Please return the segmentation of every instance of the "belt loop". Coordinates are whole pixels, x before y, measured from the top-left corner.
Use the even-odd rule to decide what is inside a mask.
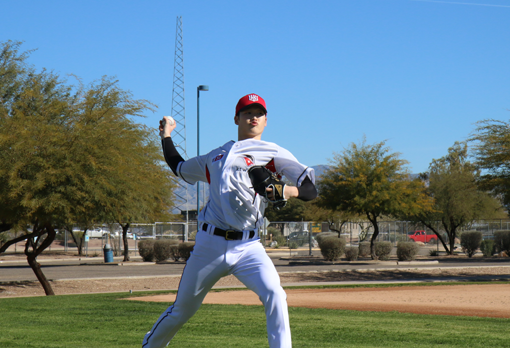
[[[243,236],[243,240],[246,240],[254,238],[256,233],[255,230],[251,230],[249,231],[245,231]]]

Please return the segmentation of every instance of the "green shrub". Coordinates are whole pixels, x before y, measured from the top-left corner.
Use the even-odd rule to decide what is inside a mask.
[[[484,257],[492,257],[494,253],[494,241],[489,239],[482,241],[480,247],[481,252],[482,252]]]
[[[286,244],[286,240],[285,236],[281,235],[279,235],[275,238],[276,237],[273,237],[273,241],[276,241],[278,246],[284,246]]]
[[[156,241],[154,245],[154,257],[158,263],[159,262],[164,261],[168,259],[172,256],[172,250],[173,246],[179,245],[179,241],[170,239],[161,239]]]
[[[138,244],[138,251],[144,262],[152,262],[154,259],[154,248],[155,240],[151,239],[146,239],[148,240],[141,240]]]
[[[338,233],[334,232],[324,232],[317,234],[315,238],[320,248],[321,241],[325,239],[326,238],[330,237],[334,237],[338,238]]]
[[[414,260],[419,250],[419,246],[416,243],[412,242],[399,242],[397,245],[397,259],[400,261],[409,261]]]
[[[290,241],[288,246],[290,250],[291,249],[297,249],[298,247],[298,243],[295,241]]]
[[[510,231],[496,231],[494,234],[494,242],[495,252],[500,253],[500,252],[504,252],[508,255],[510,255]]]
[[[179,252],[180,258],[185,260],[186,262],[190,257],[192,252],[195,244],[194,242],[186,242],[179,244]]]
[[[359,256],[364,257],[368,257],[371,253],[370,246],[370,242],[361,242],[359,245]]]
[[[429,250],[429,256],[439,256],[439,252],[436,250]]]
[[[340,238],[336,237],[326,237],[328,238],[323,238],[319,246],[322,255],[326,261],[333,261],[339,259],[343,255],[345,248],[346,243],[345,239]]]
[[[388,260],[390,259],[390,255],[393,247],[391,243],[389,242],[375,242],[374,244],[374,248],[375,254],[379,260]]]
[[[348,261],[355,261],[358,259],[359,249],[360,248],[356,247],[350,246],[352,247],[346,247],[345,250],[345,256]]]
[[[470,258],[474,255],[480,246],[481,245],[482,237],[482,232],[476,231],[466,231],[462,233],[461,238],[461,243],[462,249],[466,254]]]
[[[181,257],[179,249],[179,244],[175,244],[170,247],[170,257],[175,261],[179,261],[179,260]]]
[[[267,235],[272,234],[273,238],[274,241],[278,236],[282,236],[282,234],[280,230],[276,228],[272,227],[268,227],[267,230]]]

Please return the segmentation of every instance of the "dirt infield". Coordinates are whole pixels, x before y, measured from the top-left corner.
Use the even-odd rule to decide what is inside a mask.
[[[287,289],[288,301],[289,306],[298,307],[369,311],[394,311],[423,314],[510,318],[510,284],[485,284],[483,285],[448,285],[426,286],[407,286],[386,288],[310,289]],[[260,305],[258,297],[250,290],[234,291],[212,292],[206,296],[204,303],[211,304],[227,304]],[[131,298],[129,300],[163,302],[175,302],[175,294],[163,295]]]
[[[404,282],[409,280],[429,282],[439,280],[452,282],[456,285],[412,286],[405,286],[389,288],[350,288],[321,290],[317,289],[287,289],[289,306],[374,311],[393,311],[430,314],[477,316],[510,318],[510,284],[496,284],[489,282],[482,285],[459,285],[459,281],[474,280],[509,280],[510,267],[505,264],[491,267],[441,268],[432,268],[420,269],[416,268],[400,269],[286,273],[280,274],[282,284],[286,286],[322,284],[341,284],[349,282],[359,284],[372,281]],[[55,280],[50,282],[57,295],[114,292],[137,292],[161,290],[176,290],[181,276],[164,276],[152,277],[80,279],[74,280]],[[12,282],[0,284],[0,298],[32,296],[44,296],[44,292],[38,282]],[[260,305],[259,299],[252,292],[240,290],[233,294],[222,292],[211,292],[206,298],[206,303],[234,303],[248,305]],[[234,276],[228,276],[221,279],[216,285],[220,287],[229,288],[243,286]],[[172,302],[176,296],[165,295],[154,297],[136,297],[135,300]]]

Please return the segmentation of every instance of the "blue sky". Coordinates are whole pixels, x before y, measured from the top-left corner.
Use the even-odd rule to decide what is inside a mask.
[[[235,104],[240,97],[249,93],[258,93],[267,100],[269,125],[262,139],[276,142],[291,151],[301,162],[311,166],[329,163],[329,159],[353,142],[358,143],[366,136],[367,144],[373,144],[385,140],[392,151],[400,153],[413,173],[425,171],[432,159],[444,156],[455,141],[464,141],[474,129],[476,122],[488,118],[506,120],[510,119],[510,0],[418,1],[414,0],[220,1],[150,1],[122,0],[57,1],[1,0],[0,41],[22,40],[24,49],[37,49],[28,61],[36,67],[52,70],[60,75],[75,74],[88,83],[107,75],[117,77],[121,88],[131,91],[137,99],[147,99],[159,106],[158,110],[139,121],[155,127],[161,117],[171,112],[176,16],[183,16],[188,155],[196,154],[196,88],[203,83],[211,88],[200,96],[201,135],[200,146],[202,153],[235,138],[238,134],[233,121]]]

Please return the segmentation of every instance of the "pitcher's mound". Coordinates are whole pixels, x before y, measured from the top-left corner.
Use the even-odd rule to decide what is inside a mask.
[[[483,285],[452,285],[430,286],[408,286],[384,288],[347,288],[317,289],[286,289],[288,305],[296,307],[319,308],[370,311],[395,311],[422,314],[451,315],[510,318],[510,284],[485,284]],[[247,290],[237,291],[209,292],[203,303],[210,304],[228,304],[261,305],[260,299],[252,292]],[[176,294],[163,295],[131,298],[129,300],[164,302],[175,302]]]

